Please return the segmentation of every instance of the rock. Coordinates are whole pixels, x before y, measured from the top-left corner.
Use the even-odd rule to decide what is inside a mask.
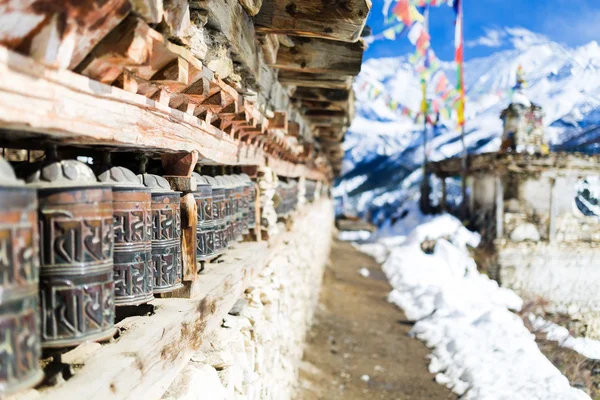
[[[540,235],[535,225],[529,223],[525,223],[517,226],[512,232],[510,236],[511,240],[515,242],[522,242],[527,241],[540,242]]]
[[[329,223],[325,230],[323,220],[333,220],[331,204],[323,203],[321,211],[313,212],[313,206],[306,206],[306,217],[298,218],[292,232],[282,232],[283,237],[279,244],[271,248],[272,257],[258,277],[253,280],[243,296],[243,300],[238,300],[229,314],[224,317],[221,327],[214,330],[203,342],[203,346],[194,355],[188,366],[209,370],[211,380],[218,376],[219,385],[209,382],[210,393],[193,382],[185,382],[180,375],[169,390],[169,399],[193,399],[197,398],[234,400],[280,399],[293,398],[292,394],[298,383],[298,369],[302,367],[303,343],[317,304],[318,294],[324,269],[328,259],[331,230]],[[321,371],[313,366],[304,365],[311,373],[322,375]],[[350,380],[350,374],[344,372],[345,379]],[[191,389],[197,397],[189,397]],[[337,340],[331,337],[333,348]],[[185,388],[174,387],[182,384]]]
[[[364,382],[369,382],[370,378],[369,375],[362,375],[360,379]]]
[[[232,308],[229,312],[229,314],[235,316],[239,316],[243,309],[247,306],[249,302],[246,298],[241,298],[236,301],[236,302]]]

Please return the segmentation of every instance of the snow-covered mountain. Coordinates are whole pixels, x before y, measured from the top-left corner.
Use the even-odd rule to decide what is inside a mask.
[[[543,107],[548,138],[554,150],[600,152],[600,46],[595,42],[576,48],[568,48],[545,37],[522,28],[505,28],[503,34],[512,45],[510,49],[497,52],[488,57],[466,61],[465,74],[468,101],[467,108],[466,141],[469,152],[487,152],[499,149],[502,129],[500,113],[510,102],[509,95],[498,95],[506,92],[516,83],[516,72],[519,65],[523,67],[528,84],[525,93],[529,99]],[[396,114],[385,103],[382,97],[372,100],[364,87],[365,81],[390,93],[394,99],[414,110],[418,110],[421,97],[418,77],[406,57],[367,60],[355,82],[356,101],[356,117],[346,137],[344,171],[335,191],[336,196],[344,198],[344,207],[350,211],[397,209],[398,202],[415,196],[421,176],[423,127],[407,117]],[[429,133],[429,159],[436,160],[459,155],[462,149],[459,133],[451,122]],[[455,75],[453,63],[445,63],[441,66],[451,80]]]

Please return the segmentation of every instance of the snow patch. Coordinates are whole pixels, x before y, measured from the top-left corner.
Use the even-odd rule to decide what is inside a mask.
[[[474,260],[470,257],[467,247],[478,245],[480,236],[464,228],[460,221],[449,215],[441,215],[418,225],[396,244],[390,246],[380,242],[358,247],[380,255],[390,252],[383,268],[393,288],[388,299],[402,308],[410,320],[417,321],[411,332],[431,349],[429,370],[436,375],[436,381],[466,399],[507,399],[516,400],[542,399],[547,400],[590,399],[583,391],[571,387],[567,379],[538,349],[534,335],[529,332],[520,317],[509,310],[521,310],[523,302],[513,291],[504,288],[478,272]],[[421,246],[424,240],[435,241],[433,249],[424,251]]]
[[[534,330],[542,332],[546,334],[548,340],[554,341],[558,342],[561,347],[569,348],[590,359],[600,359],[600,341],[582,337],[576,338],[570,335],[569,331],[567,329],[552,322],[545,320],[541,317],[529,314],[528,319]]]

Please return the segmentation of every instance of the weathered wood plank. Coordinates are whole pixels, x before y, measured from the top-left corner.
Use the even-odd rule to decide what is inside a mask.
[[[264,0],[261,10],[254,18],[257,31],[272,33],[314,37],[339,41],[354,42],[359,39],[365,25],[371,6],[371,0],[339,0],[334,2],[318,0]]]
[[[279,70],[278,77],[281,84],[288,85],[308,87],[328,88],[335,89],[350,89],[352,85],[353,76],[341,75],[334,73],[330,73],[316,74],[293,71]]]
[[[44,400],[79,398],[108,400],[113,399],[159,399],[175,377],[183,368],[211,331],[219,326],[223,318],[266,263],[268,255],[266,243],[242,243],[227,252],[223,257],[224,262],[208,266],[199,283],[200,295],[195,299],[157,299],[152,302],[156,307],[156,313],[148,317],[135,317],[126,319],[119,324],[124,332],[118,340],[105,346],[93,353],[82,368],[66,383],[45,393]]]
[[[123,20],[131,10],[128,0],[56,0],[52,1],[38,0],[5,0],[0,3],[0,45],[13,49],[22,54],[28,55],[50,67],[59,68],[75,68],[94,47],[97,43]]]
[[[51,70],[29,58],[0,46],[0,139],[9,142],[19,141],[24,142],[33,137],[50,139],[63,145],[120,147],[120,149],[164,153],[197,151],[203,163],[238,165],[264,165],[268,158],[276,166],[276,173],[283,176],[316,176],[323,180],[323,172],[314,170],[302,165],[273,159],[257,148],[236,142],[206,122],[188,114],[118,88],[102,84],[66,70]]]
[[[319,88],[301,87],[297,87],[292,94],[292,99],[308,100],[330,102],[344,102],[348,100],[350,95],[349,91],[344,89],[333,89]]]
[[[353,76],[358,75],[361,69],[362,59],[365,46],[361,41],[354,43],[348,43],[321,39],[317,39],[294,37],[294,47],[290,47],[280,46],[277,56],[277,61],[271,66],[283,70],[314,73],[334,73]]]

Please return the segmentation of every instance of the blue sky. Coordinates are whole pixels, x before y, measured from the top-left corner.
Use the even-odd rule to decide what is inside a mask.
[[[465,52],[466,59],[488,55],[496,51],[510,47],[507,41],[503,41],[501,32],[504,27],[522,27],[547,36],[553,40],[571,47],[582,45],[594,40],[600,41],[600,0],[463,0],[465,20],[465,41],[467,45]],[[454,14],[450,6],[432,7],[430,14],[430,30],[432,38],[432,46],[439,58],[446,61],[453,59]],[[365,54],[365,58],[403,55],[415,51],[404,36],[393,41],[383,40],[372,43]],[[372,27],[375,34],[385,29],[384,18],[382,12],[384,0],[373,0],[373,7],[367,24]]]

